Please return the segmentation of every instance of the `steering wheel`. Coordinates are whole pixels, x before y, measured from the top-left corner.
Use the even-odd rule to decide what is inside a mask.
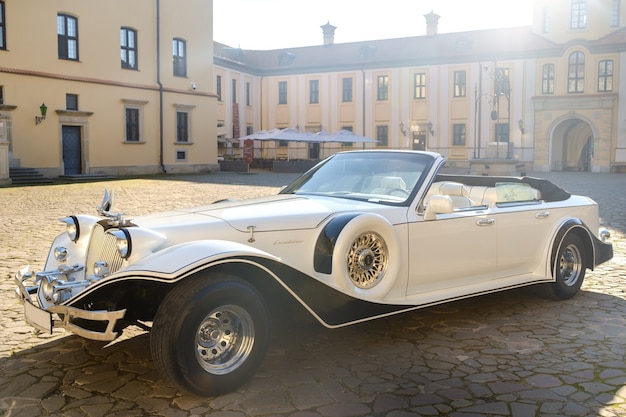
[[[407,190],[400,188],[393,188],[388,191],[387,194],[391,196],[402,197],[407,198],[410,194],[411,193]]]

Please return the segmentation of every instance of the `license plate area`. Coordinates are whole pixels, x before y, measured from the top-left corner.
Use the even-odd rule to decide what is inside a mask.
[[[52,333],[53,323],[52,314],[35,306],[27,301],[23,303],[25,312],[25,317],[28,322],[34,327],[41,331],[46,332],[50,334]]]

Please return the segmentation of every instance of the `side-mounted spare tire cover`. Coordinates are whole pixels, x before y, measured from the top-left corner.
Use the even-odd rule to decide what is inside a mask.
[[[373,213],[365,213],[354,217],[346,223],[337,237],[332,253],[332,274],[338,286],[344,289],[348,294],[371,300],[380,300],[391,290],[397,278],[401,263],[401,251],[399,245],[399,240],[393,227],[384,217]]]

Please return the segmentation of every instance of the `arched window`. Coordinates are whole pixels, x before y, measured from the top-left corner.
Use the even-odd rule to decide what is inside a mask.
[[[599,62],[598,71],[598,92],[609,92],[613,91],[613,74],[614,64],[612,60],[603,60]]]
[[[584,93],[584,79],[585,61],[585,57],[583,53],[579,51],[570,54],[568,62],[568,93]]]

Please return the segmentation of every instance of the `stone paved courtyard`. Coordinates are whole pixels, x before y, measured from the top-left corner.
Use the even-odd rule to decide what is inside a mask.
[[[158,177],[46,186],[0,188],[0,338],[0,416],[164,416],[168,417],[209,415],[219,417],[268,416],[317,417],[363,416],[407,417],[412,416],[626,416],[626,174],[542,173],[571,192],[589,195],[600,203],[603,224],[612,232],[615,258],[588,274],[582,292],[573,299],[559,302],[539,298],[522,289],[460,301],[332,331],[304,317],[277,322],[265,362],[252,380],[235,392],[215,398],[198,398],[179,392],[159,376],[151,360],[148,334],[136,327],[112,344],[89,341],[59,330],[52,335],[38,335],[24,323],[22,309],[14,296],[13,273],[27,263],[40,270],[52,238],[64,229],[56,219],[76,212],[94,214],[106,186],[115,190],[115,209],[131,216],[183,206],[205,204],[221,198],[243,198],[274,194],[295,175],[266,173]]]

